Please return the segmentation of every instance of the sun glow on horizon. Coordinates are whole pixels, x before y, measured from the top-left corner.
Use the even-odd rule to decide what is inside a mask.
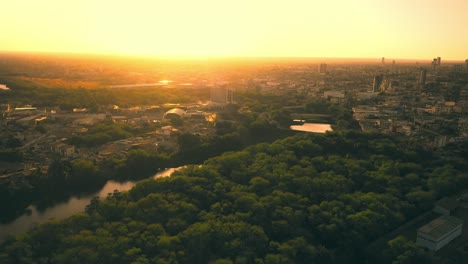
[[[424,58],[438,56],[448,59],[463,59],[467,56],[468,37],[463,26],[468,24],[468,17],[462,12],[468,10],[468,0],[449,0],[443,3],[433,0],[396,1],[373,0],[341,0],[319,1],[293,0],[289,1],[245,0],[232,1],[208,0],[191,1],[187,0],[159,1],[145,0],[121,1],[99,0],[72,0],[68,1],[50,0],[25,0],[2,3],[5,11],[0,19],[6,26],[0,28],[1,39],[0,51],[32,51],[55,52],[132,54],[143,54],[169,56],[261,56],[296,57],[387,57]]]

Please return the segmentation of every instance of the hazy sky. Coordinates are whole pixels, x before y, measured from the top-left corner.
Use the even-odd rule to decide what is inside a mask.
[[[205,55],[238,56],[276,56],[369,58],[374,57],[428,59],[439,56],[445,59],[468,59],[468,0],[228,0],[6,0],[0,3],[0,51],[46,51],[88,53],[120,53],[191,56]]]

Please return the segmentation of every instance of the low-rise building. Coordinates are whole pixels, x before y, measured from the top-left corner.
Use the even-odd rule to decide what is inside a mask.
[[[454,210],[460,206],[460,202],[454,199],[447,197],[446,197],[436,202],[433,210],[434,212],[439,213],[443,215],[450,215]]]
[[[166,119],[177,118],[181,118],[185,115],[186,111],[182,109],[178,108],[174,108],[169,110],[164,114],[164,118]]]
[[[42,114],[38,114],[34,115],[26,117],[16,120],[16,123],[23,126],[32,126],[36,124],[36,119],[38,119],[42,117]]]
[[[359,120],[364,119],[370,116],[371,115],[375,115],[379,114],[380,110],[377,107],[373,106],[357,106],[352,108],[354,118],[359,121]]]
[[[77,119],[73,121],[73,124],[78,125],[84,125],[91,126],[95,124],[104,120],[105,118],[105,114],[93,114],[91,115],[87,115],[83,117]]]
[[[378,95],[378,93],[372,92],[359,92],[356,94],[356,98],[359,100],[366,100],[374,98]]]
[[[437,251],[446,245],[454,239],[461,235],[462,231],[463,221],[455,217],[447,215],[445,215],[438,218],[418,229],[417,235],[416,244],[427,248],[433,251]]]
[[[333,98],[344,98],[345,96],[346,95],[343,92],[339,91],[332,90],[334,91],[325,91],[324,94],[324,98],[328,99]]]
[[[59,141],[51,144],[50,147],[52,151],[62,156],[62,157],[66,157],[71,158],[69,157],[74,157],[76,153],[76,150],[74,146],[70,145],[64,143]]]
[[[459,135],[463,137],[464,136],[468,136],[468,118],[466,117],[464,118],[460,118],[458,121],[458,127]]]

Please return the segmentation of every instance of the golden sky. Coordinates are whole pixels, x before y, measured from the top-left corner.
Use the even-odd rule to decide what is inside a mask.
[[[0,3],[0,51],[32,51],[55,52],[144,54],[187,56],[260,56],[283,57],[335,57],[368,58],[376,57],[426,59],[437,57],[460,60],[468,58],[468,0],[231,0],[6,0]]]

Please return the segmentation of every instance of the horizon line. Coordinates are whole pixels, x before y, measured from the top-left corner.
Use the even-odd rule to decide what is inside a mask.
[[[272,55],[261,55],[257,56],[249,55],[169,55],[133,53],[115,53],[93,52],[54,51],[22,51],[0,50],[0,54],[33,55],[54,55],[83,56],[108,57],[119,57],[134,58],[139,57],[167,59],[182,60],[188,60],[193,59],[197,60],[212,59],[274,59],[283,60],[287,59],[320,60],[376,60],[376,64],[381,64],[382,57],[389,61],[385,64],[391,65],[393,61],[419,62],[424,61],[432,62],[435,57],[431,59],[419,58],[412,58],[384,57],[386,56],[378,57],[337,57],[293,56],[288,56],[282,55],[278,56]],[[451,62],[452,63],[459,62],[464,63],[467,59],[445,59],[441,57],[443,61]]]

